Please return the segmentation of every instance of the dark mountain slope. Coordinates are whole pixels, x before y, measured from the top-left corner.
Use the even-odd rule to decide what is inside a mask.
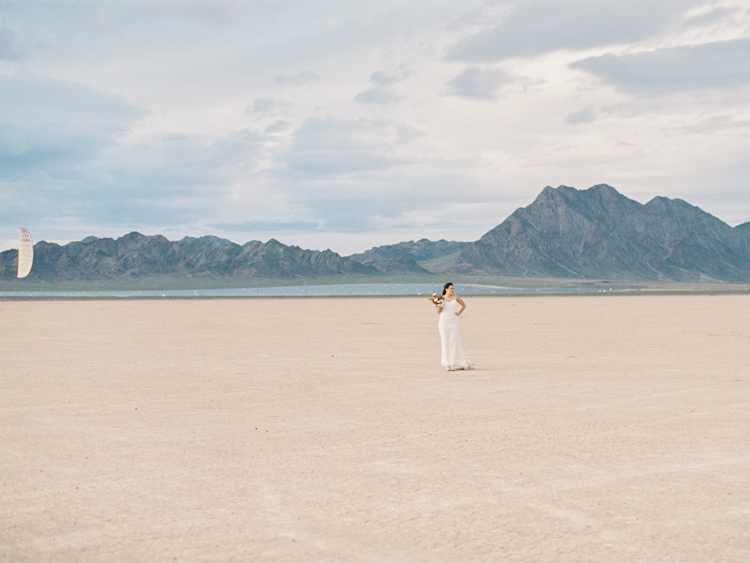
[[[383,273],[428,273],[435,270],[425,268],[435,261],[459,252],[471,243],[441,240],[437,241],[430,241],[426,239],[422,239],[416,242],[412,241],[377,247],[348,257],[365,265],[373,266]]]
[[[750,281],[750,267],[740,233],[713,216],[681,200],[658,197],[643,205],[620,194],[611,186],[599,185],[582,191],[569,187],[545,188],[532,204],[516,211],[502,223],[465,249],[448,269],[449,272],[508,276],[693,281],[701,280]]]
[[[272,239],[266,243],[253,241],[241,246],[215,237],[187,238],[173,243],[161,235],[147,236],[134,232],[117,239],[89,237],[84,241],[70,243],[63,246],[42,241],[35,245],[34,263],[30,277],[48,281],[66,281],[129,278],[152,275],[243,277],[258,277],[278,279],[307,278],[345,274],[377,274],[377,270],[341,256],[329,250],[321,251],[304,250],[295,246],[286,246]],[[17,251],[11,250],[0,253],[0,279],[15,278]]]

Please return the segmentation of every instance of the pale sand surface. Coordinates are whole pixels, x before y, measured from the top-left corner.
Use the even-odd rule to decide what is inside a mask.
[[[465,351],[479,369],[467,372],[442,372],[436,315],[427,299],[196,300],[0,302],[0,560],[16,562],[317,561],[368,562],[490,561],[513,562],[750,562],[750,296],[471,297],[461,323]]]

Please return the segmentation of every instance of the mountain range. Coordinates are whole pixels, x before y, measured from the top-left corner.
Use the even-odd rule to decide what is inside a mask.
[[[507,277],[681,281],[750,282],[750,222],[733,228],[712,215],[680,199],[657,197],[645,204],[627,198],[608,185],[598,185],[586,190],[563,186],[556,188],[546,187],[530,205],[517,210],[499,225],[474,242],[436,262],[416,260],[418,265],[439,273]],[[364,252],[372,265],[380,266],[374,255],[383,263],[390,256],[401,256],[409,242]]]
[[[42,241],[34,245],[33,276],[44,281],[90,281],[158,275],[167,275],[191,278],[230,277],[277,279],[309,278],[347,274],[378,274],[378,270],[342,256],[329,250],[323,251],[305,250],[295,246],[287,246],[273,239],[265,243],[253,240],[242,246],[214,236],[196,238],[187,237],[179,241],[170,241],[161,235],[149,236],[133,232],[118,239],[90,237],[63,246]],[[0,253],[0,280],[15,276],[16,250]]]
[[[267,242],[253,241],[241,245],[213,236],[170,241],[161,235],[149,236],[134,232],[117,239],[90,237],[63,246],[42,241],[36,244],[31,278],[49,281],[64,281],[130,279],[152,275],[166,275],[187,278],[256,278],[290,280],[351,275],[364,276],[403,274],[451,274],[469,276],[626,280],[750,282],[750,222],[734,227],[682,200],[657,197],[645,204],[627,198],[608,185],[598,185],[582,191],[568,186],[546,187],[530,205],[519,209],[475,242],[419,240],[378,247],[346,257],[329,250],[319,251],[284,245],[273,238]],[[0,253],[0,279],[15,278],[17,251],[11,250]]]

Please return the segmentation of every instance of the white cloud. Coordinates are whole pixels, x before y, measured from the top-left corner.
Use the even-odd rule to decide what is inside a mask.
[[[656,195],[680,197],[730,221],[750,220],[750,209],[744,207],[747,171],[749,9],[739,0],[611,0],[471,0],[458,4],[445,0],[385,1],[376,3],[233,0],[195,3],[88,0],[56,3],[0,2],[0,238],[12,240],[19,224],[32,229],[37,239],[70,240],[84,235],[117,236],[135,229],[172,236],[215,234],[238,241],[273,236],[285,242],[352,252],[380,244],[424,237],[475,240],[519,206],[528,204],[545,185],[589,186],[608,182],[627,195],[645,201]]]
[[[392,74],[384,71],[377,71],[371,75],[370,82],[381,87],[388,87],[404,80],[414,74],[413,72],[407,71]]]
[[[383,170],[402,164],[403,160],[394,150],[403,140],[406,129],[391,121],[341,120],[328,116],[323,118],[312,117],[307,119],[294,134],[294,141],[286,159],[288,169],[296,174],[311,175],[332,175],[375,170]]]
[[[664,94],[697,90],[716,90],[745,88],[750,85],[750,37],[735,40],[659,49],[653,51],[620,55],[609,54],[584,59],[571,64],[573,68],[584,70],[600,77],[607,83],[630,93],[641,94]]]
[[[318,82],[321,80],[319,75],[311,71],[304,71],[292,76],[278,75],[274,77],[274,81],[280,84],[289,85],[303,85],[312,82]]]
[[[265,130],[265,134],[273,134],[282,133],[291,130],[291,124],[282,120],[278,120],[272,124],[268,125]]]
[[[361,103],[382,104],[389,104],[398,101],[403,98],[383,88],[379,88],[371,88],[360,93],[355,96],[354,100]]]
[[[5,28],[0,28],[0,60],[4,59],[13,61],[18,60],[23,56],[23,49],[16,35],[12,30]]]
[[[252,110],[248,109],[248,113],[253,112],[268,115],[276,115],[280,113],[283,113],[290,104],[285,100],[265,98],[258,98],[253,101]]]
[[[29,180],[42,174],[56,175],[72,173],[73,169],[96,157],[99,152],[129,130],[135,120],[146,115],[147,111],[125,101],[117,96],[105,95],[83,85],[21,73],[0,76],[0,107],[13,109],[0,114],[0,179]]]
[[[398,95],[391,87],[415,74],[411,71],[407,71],[403,70],[397,73],[388,73],[384,71],[377,71],[371,75],[370,80],[372,87],[356,95],[354,99],[357,102],[369,104],[390,104],[404,99],[404,96]]]
[[[491,69],[484,70],[476,67],[470,67],[452,80],[446,85],[443,91],[443,95],[448,95],[461,97],[469,99],[492,101],[497,99],[500,87],[510,81],[510,77],[505,73],[499,70]]]
[[[588,106],[580,110],[569,114],[565,118],[565,122],[574,125],[582,123],[588,123],[596,120],[597,112],[593,106]]]
[[[448,60],[472,62],[493,62],[516,57],[533,57],[561,49],[582,50],[643,40],[661,33],[670,25],[680,21],[680,16],[692,7],[705,3],[700,0],[640,0],[603,2],[599,0],[530,0],[519,3],[497,23],[458,41],[448,52]]]

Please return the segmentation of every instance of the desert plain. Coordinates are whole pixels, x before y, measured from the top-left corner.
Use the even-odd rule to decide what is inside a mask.
[[[461,325],[464,349],[477,368],[470,372],[446,372],[441,368],[437,316],[426,298],[220,299],[1,301],[0,309],[0,562],[169,562],[173,561],[346,562],[750,562],[750,295],[589,296],[469,297]]]

